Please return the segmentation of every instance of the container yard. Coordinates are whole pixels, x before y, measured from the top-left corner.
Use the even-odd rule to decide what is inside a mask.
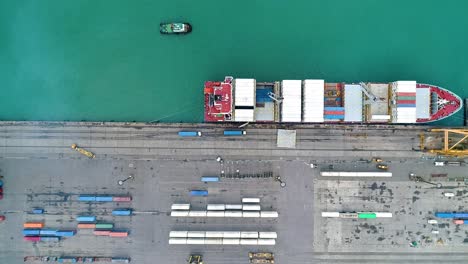
[[[4,138],[1,147],[0,171],[4,185],[1,213],[6,219],[0,223],[0,263],[85,262],[138,263],[187,263],[189,259],[203,259],[203,263],[401,263],[464,262],[468,256],[468,214],[466,207],[468,181],[466,158],[447,155],[452,152],[461,155],[466,144],[455,132],[466,133],[461,130],[452,130],[448,148],[444,148],[443,131],[430,131],[430,127],[390,126],[367,127],[363,126],[289,125],[280,129],[294,132],[293,144],[282,147],[281,137],[275,125],[247,125],[240,130],[230,125],[170,125],[86,123],[1,123],[0,135]],[[73,142],[96,155],[91,159],[69,148]],[[330,98],[326,107],[339,107],[339,100],[332,98],[335,87],[327,94]],[[202,136],[179,136],[180,131],[198,131]],[[246,131],[241,135],[225,135],[224,131]],[[295,119],[293,110],[287,118]],[[131,174],[131,179],[119,184]],[[32,213],[39,208],[42,213]],[[385,165],[384,171],[378,165]]]

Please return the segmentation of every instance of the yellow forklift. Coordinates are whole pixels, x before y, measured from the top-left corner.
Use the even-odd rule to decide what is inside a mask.
[[[89,158],[95,158],[95,154],[89,151],[84,149],[77,146],[77,144],[73,144],[72,143],[71,148],[84,155],[88,157]]]

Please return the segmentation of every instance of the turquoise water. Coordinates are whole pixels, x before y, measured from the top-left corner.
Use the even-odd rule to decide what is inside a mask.
[[[420,0],[404,1],[351,0],[258,1],[252,0],[222,1],[206,0],[202,1],[184,0],[158,1],[147,0],[131,1],[104,0],[96,1],[81,0],[73,1],[53,0],[33,1],[0,1],[0,85],[2,92],[0,99],[0,120],[63,120],[197,122],[203,121],[203,84],[205,80],[221,80],[226,75],[248,78],[253,77],[260,81],[291,79],[322,78],[328,81],[375,81],[384,82],[402,79],[412,79],[445,87],[463,98],[468,97],[468,35],[465,31],[468,27],[468,1],[424,1]],[[194,27],[192,34],[184,36],[161,36],[158,31],[160,21],[189,21]],[[456,116],[438,123],[444,125],[461,125],[463,116],[461,112]]]

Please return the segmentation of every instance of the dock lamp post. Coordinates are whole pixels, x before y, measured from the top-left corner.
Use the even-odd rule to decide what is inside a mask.
[[[122,180],[120,180],[118,181],[118,185],[122,186],[124,183],[125,182],[128,180],[132,179],[135,177],[133,175],[129,175],[126,179]]]

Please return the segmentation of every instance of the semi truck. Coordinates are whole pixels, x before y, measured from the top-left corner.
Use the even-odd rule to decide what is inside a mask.
[[[198,137],[196,136],[200,137],[202,135],[200,131],[181,131],[177,133],[179,134],[178,135],[182,137]]]
[[[224,132],[224,136],[241,136],[246,135],[246,131],[242,130],[225,130]]]

